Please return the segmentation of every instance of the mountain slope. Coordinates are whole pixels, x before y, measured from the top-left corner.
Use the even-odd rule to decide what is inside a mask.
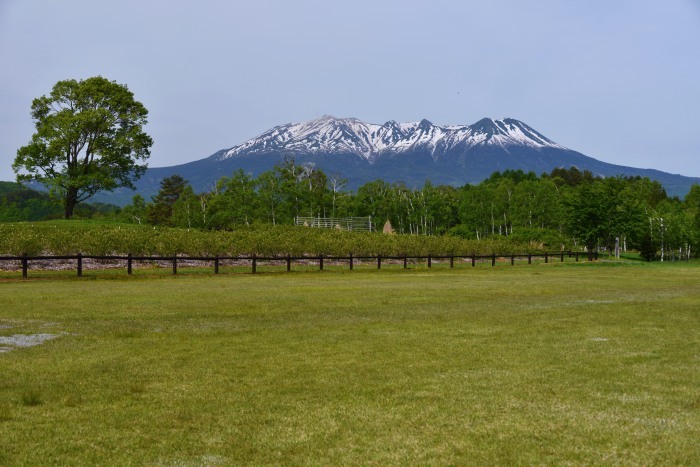
[[[654,170],[619,166],[597,160],[557,144],[524,123],[510,118],[499,120],[485,118],[469,126],[437,126],[426,120],[410,123],[388,122],[382,125],[368,123],[352,118],[340,119],[326,115],[314,121],[281,125],[241,144],[218,152],[204,159],[176,166],[148,169],[144,177],[137,182],[138,192],[148,199],[158,191],[160,179],[176,173],[190,181],[196,192],[210,190],[222,176],[229,176],[238,168],[257,176],[290,157],[300,164],[313,164],[328,174],[338,174],[349,181],[347,189],[354,189],[372,180],[383,179],[389,182],[403,182],[410,186],[420,186],[428,179],[434,184],[461,185],[480,182],[494,172],[508,169],[530,171],[540,174],[558,167],[576,167],[603,176],[641,176],[660,181],[670,195],[685,196],[693,183],[700,183],[700,179],[670,174]],[[134,192],[121,191],[110,196],[110,201],[128,203]]]

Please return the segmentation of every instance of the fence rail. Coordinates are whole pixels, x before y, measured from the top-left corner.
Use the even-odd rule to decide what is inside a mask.
[[[373,225],[371,216],[365,217],[348,217],[344,218],[322,217],[307,217],[297,216],[294,220],[294,225],[301,226],[327,228],[336,228],[349,231],[371,231],[376,230]]]
[[[21,265],[23,279],[28,277],[30,262],[41,261],[76,261],[77,277],[83,277],[84,260],[113,261],[126,261],[127,274],[132,275],[134,262],[171,262],[173,275],[178,274],[178,263],[189,261],[205,262],[213,264],[214,274],[219,274],[222,263],[229,261],[250,263],[251,273],[256,273],[259,265],[266,262],[284,262],[286,266],[286,271],[290,273],[293,263],[317,263],[319,270],[324,271],[324,265],[329,262],[342,263],[346,262],[350,270],[362,262],[374,262],[377,269],[381,269],[383,263],[391,262],[402,265],[404,269],[408,269],[408,263],[426,263],[428,268],[432,267],[434,261],[444,261],[449,260],[449,267],[453,268],[456,260],[471,263],[472,268],[476,266],[477,262],[489,262],[495,267],[499,259],[502,263],[509,260],[511,265],[515,264],[516,259],[522,260],[527,259],[527,264],[532,264],[533,259],[542,258],[546,264],[552,261],[564,262],[566,258],[575,258],[576,263],[581,258],[593,261],[598,259],[598,252],[582,252],[562,251],[553,253],[519,254],[464,255],[386,256],[377,255],[373,256],[364,255],[330,256],[321,255],[309,256],[259,256],[255,255],[243,256],[149,256],[115,255],[102,256],[98,255],[49,255],[31,256],[27,255],[17,256],[0,256],[0,261],[18,261]]]

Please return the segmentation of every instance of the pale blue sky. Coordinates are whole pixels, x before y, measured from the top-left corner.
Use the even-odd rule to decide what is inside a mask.
[[[471,124],[484,117],[520,119],[562,145],[610,163],[700,176],[700,0],[591,0],[587,1],[463,0],[358,0],[339,2],[327,0],[166,1],[162,0],[0,0],[0,180],[14,179],[11,167],[17,148],[27,143],[34,129],[29,113],[32,99],[48,93],[56,81],[100,75],[127,85],[150,111],[147,132],[155,139],[150,162],[151,167],[168,166],[204,158],[218,150],[234,146],[279,124],[310,120],[326,114],[356,118],[373,123],[418,121],[424,117],[436,124]]]

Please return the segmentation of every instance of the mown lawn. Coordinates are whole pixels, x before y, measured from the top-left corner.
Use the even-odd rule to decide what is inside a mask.
[[[0,383],[0,465],[69,464],[153,464],[176,465],[263,464],[700,464],[700,270],[699,264],[556,264],[489,268],[337,271],[223,275],[47,277],[33,280],[5,279],[0,283],[0,339]],[[53,335],[41,345],[22,347],[12,344],[20,335]]]

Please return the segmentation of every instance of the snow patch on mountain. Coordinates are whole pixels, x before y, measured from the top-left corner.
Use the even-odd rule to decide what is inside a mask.
[[[434,158],[454,149],[468,150],[476,146],[496,145],[505,148],[523,145],[538,149],[543,148],[568,149],[548,139],[522,122],[508,118],[498,120],[487,118],[468,126],[438,126],[425,119],[419,122],[401,123],[390,121],[382,125],[366,123],[354,118],[338,118],[327,115],[308,122],[286,124],[274,128],[225,152],[220,159],[244,155],[269,152],[302,153],[338,153],[355,154],[371,162],[381,155],[389,153],[396,154],[411,151],[428,151]]]

